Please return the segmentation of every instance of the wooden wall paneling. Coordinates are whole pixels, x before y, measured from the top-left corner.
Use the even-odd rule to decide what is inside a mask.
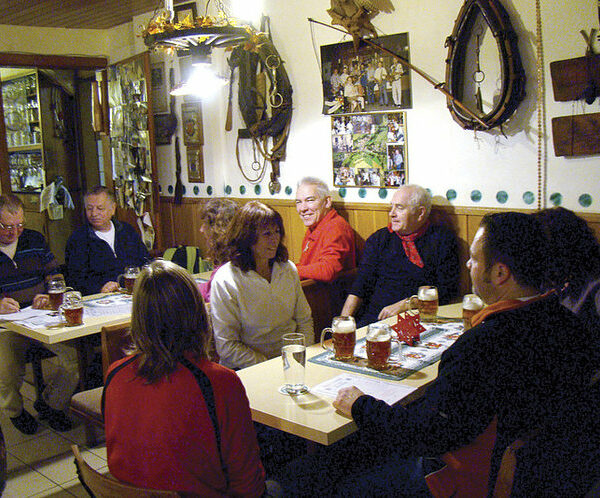
[[[172,208],[172,203],[168,202],[164,202],[161,198],[160,206],[161,224],[162,238],[164,246],[161,250],[163,250],[169,247],[173,247],[175,238],[174,235],[174,228]]]
[[[172,204],[173,230],[173,245],[188,245],[195,246],[199,245],[200,235],[199,225],[195,213],[199,211],[201,207],[197,204],[183,203],[178,205]]]

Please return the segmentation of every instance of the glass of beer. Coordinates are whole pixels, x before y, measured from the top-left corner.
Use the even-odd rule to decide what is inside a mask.
[[[390,326],[386,324],[377,322],[369,325],[366,337],[366,348],[368,364],[369,367],[378,370],[382,370],[388,367],[388,362],[390,358],[392,347],[392,332]]]
[[[285,383],[284,386],[284,391],[291,395],[295,395],[305,393],[308,389],[304,382],[305,378],[306,348],[304,335],[299,333],[290,333],[282,335],[282,357]]]
[[[60,306],[60,310],[63,316],[66,326],[75,326],[83,324],[83,300],[80,292],[76,291],[69,291],[64,293],[63,302]]]
[[[117,281],[120,287],[125,290],[126,294],[132,294],[135,281],[141,270],[137,267],[126,267],[123,274],[119,275]]]
[[[333,318],[332,327],[323,329],[321,336],[321,345],[324,349],[333,350],[335,360],[348,361],[353,359],[356,339],[356,324],[354,318],[350,316],[338,316]],[[325,336],[328,332],[332,334],[333,349],[329,348],[324,342]]]
[[[63,302],[63,297],[65,292],[73,288],[67,287],[63,275],[56,275],[49,280],[47,284],[47,290],[49,297],[49,301],[51,309],[55,311],[59,310],[60,306]]]
[[[467,294],[463,297],[462,306],[462,312],[463,322],[465,330],[469,330],[472,326],[471,321],[472,317],[477,313],[484,307],[484,303],[478,295],[474,294]]]
[[[439,303],[437,286],[420,286],[418,290],[418,308],[421,320],[430,320],[435,319],[438,309]]]

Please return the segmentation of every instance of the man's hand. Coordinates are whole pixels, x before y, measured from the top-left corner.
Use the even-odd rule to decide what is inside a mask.
[[[398,315],[399,313],[404,312],[410,309],[410,298],[405,299],[387,306],[383,308],[380,312],[378,316],[378,320],[382,320],[389,317]]]
[[[20,306],[17,301],[9,297],[4,298],[0,299],[0,314],[7,314],[17,312],[20,310]]]
[[[44,309],[48,307],[49,305],[49,296],[46,294],[39,294],[34,297],[32,305],[33,310],[34,309]]]
[[[339,389],[336,400],[333,402],[333,406],[339,411],[343,414],[351,418],[352,417],[351,412],[354,402],[361,396],[365,394],[362,391],[354,386],[350,387]]]
[[[117,282],[111,281],[109,281],[105,283],[101,289],[101,293],[108,293],[118,291],[120,287],[119,286]]]

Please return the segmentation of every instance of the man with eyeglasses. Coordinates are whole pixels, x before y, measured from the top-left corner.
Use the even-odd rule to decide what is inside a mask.
[[[45,292],[45,278],[58,272],[58,263],[49,248],[42,234],[25,228],[24,207],[22,202],[16,195],[0,195],[0,316],[19,311],[22,307],[32,305],[33,308],[45,308],[48,304],[48,296]],[[38,424],[34,417],[23,408],[23,401],[20,390],[25,372],[25,353],[33,340],[6,330],[0,330],[0,406],[10,418],[14,426],[26,435],[37,432]],[[60,366],[52,379],[48,379],[42,398],[33,404],[41,419],[47,419],[49,424],[53,429],[61,431],[70,430],[72,423],[62,410],[66,407],[77,384],[77,356],[74,348],[62,344],[44,345],[57,355]]]

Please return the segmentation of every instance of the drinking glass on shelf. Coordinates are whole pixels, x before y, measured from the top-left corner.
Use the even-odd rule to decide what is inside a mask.
[[[282,357],[285,383],[283,388],[285,392],[291,395],[295,395],[304,393],[308,391],[305,381],[306,348],[304,335],[299,333],[289,333],[282,336]]]
[[[438,309],[439,303],[437,286],[420,286],[418,290],[418,307],[420,315],[422,321],[435,319]]]

